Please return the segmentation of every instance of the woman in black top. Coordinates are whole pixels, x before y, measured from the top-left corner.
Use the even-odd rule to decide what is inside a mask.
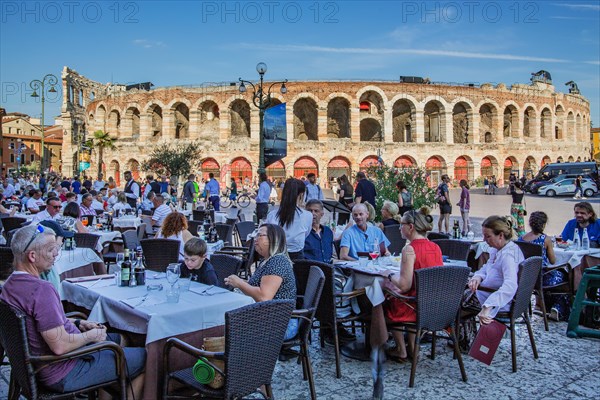
[[[350,184],[346,175],[342,175],[342,176],[338,178],[338,183],[340,187],[338,191],[339,196],[338,201],[343,204],[347,207],[351,209],[353,201],[354,191],[353,187]],[[339,213],[338,218],[338,224],[341,225],[345,224],[348,222],[350,214]]]
[[[522,204],[525,193],[521,188],[520,182],[516,181],[514,184],[514,188],[511,193],[512,198],[511,213],[512,217],[517,221],[517,236],[519,237],[525,234],[525,225],[524,221],[525,211],[523,204]]]

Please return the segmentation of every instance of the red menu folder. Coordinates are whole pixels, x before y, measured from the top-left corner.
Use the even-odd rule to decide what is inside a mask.
[[[469,352],[470,356],[488,365],[490,365],[500,343],[507,328],[504,324],[503,324],[494,320],[488,325],[481,324],[478,332]]]

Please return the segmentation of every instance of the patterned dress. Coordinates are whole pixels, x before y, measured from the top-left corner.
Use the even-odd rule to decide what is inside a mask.
[[[522,202],[524,196],[524,192],[518,193],[513,190],[511,194],[513,202],[511,206],[511,213],[512,217],[516,220],[517,224],[517,234],[519,237],[525,235],[525,224],[524,220],[525,212]]]

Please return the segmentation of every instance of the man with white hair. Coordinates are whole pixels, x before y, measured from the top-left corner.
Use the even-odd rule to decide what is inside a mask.
[[[387,248],[391,243],[384,234],[382,230],[368,223],[369,213],[367,206],[363,203],[358,203],[352,209],[352,217],[355,223],[343,232],[340,244],[340,259],[354,261],[358,259],[358,253],[367,253],[372,252],[376,248],[382,256],[391,254]]]

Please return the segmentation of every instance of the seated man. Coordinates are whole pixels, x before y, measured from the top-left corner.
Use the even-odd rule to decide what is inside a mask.
[[[171,207],[165,204],[163,194],[153,195],[152,201],[154,210],[151,220],[151,225],[154,227],[160,227],[167,215],[169,215],[172,211]]]
[[[368,223],[369,213],[368,209],[364,203],[358,203],[352,209],[352,217],[354,221],[354,225],[344,231],[342,235],[340,246],[340,259],[352,261],[358,260],[358,252],[373,252],[375,246],[378,246],[379,251],[382,256],[391,254],[387,248],[390,242],[384,234],[382,230]]]
[[[306,210],[312,213],[313,217],[312,227],[311,231],[305,240],[304,251],[304,255],[306,259],[327,263],[332,263],[333,247],[333,232],[329,227],[319,224],[324,214],[323,203],[317,199],[310,199],[305,206]]]
[[[152,191],[151,191],[146,195],[148,196],[144,196],[140,207],[142,211],[152,211],[155,207],[153,203],[156,194]]]
[[[27,210],[31,212],[31,214],[36,214],[40,212],[40,206],[44,206],[44,202],[42,198],[42,192],[39,190],[35,189],[31,189],[29,192],[29,198],[27,201],[26,206]]]
[[[62,207],[59,197],[49,197],[46,201],[46,209],[38,213],[33,217],[32,221],[34,224],[45,220],[58,220],[61,216],[59,213]]]
[[[567,222],[567,223],[561,235],[563,241],[574,240],[575,231],[577,231],[579,236],[580,244],[584,228],[587,228],[587,231],[590,242],[590,247],[600,247],[600,223],[592,205],[588,202],[579,202],[574,205],[574,210],[575,218]]]
[[[18,229],[10,245],[14,255],[14,271],[4,285],[0,298],[12,306],[25,312],[30,352],[37,355],[62,355],[91,343],[105,341],[107,336],[105,327],[95,322],[66,319],[58,293],[52,284],[39,278],[40,274],[50,269],[59,253],[59,249],[54,230],[40,225],[31,225]],[[37,374],[38,383],[52,390],[59,392],[72,391],[111,380],[116,378],[116,367],[114,361],[114,353],[110,351],[101,351],[81,358],[50,364],[39,370]],[[142,399],[143,373],[146,356],[144,348],[124,348],[128,375],[132,380],[131,389],[136,398]]]

